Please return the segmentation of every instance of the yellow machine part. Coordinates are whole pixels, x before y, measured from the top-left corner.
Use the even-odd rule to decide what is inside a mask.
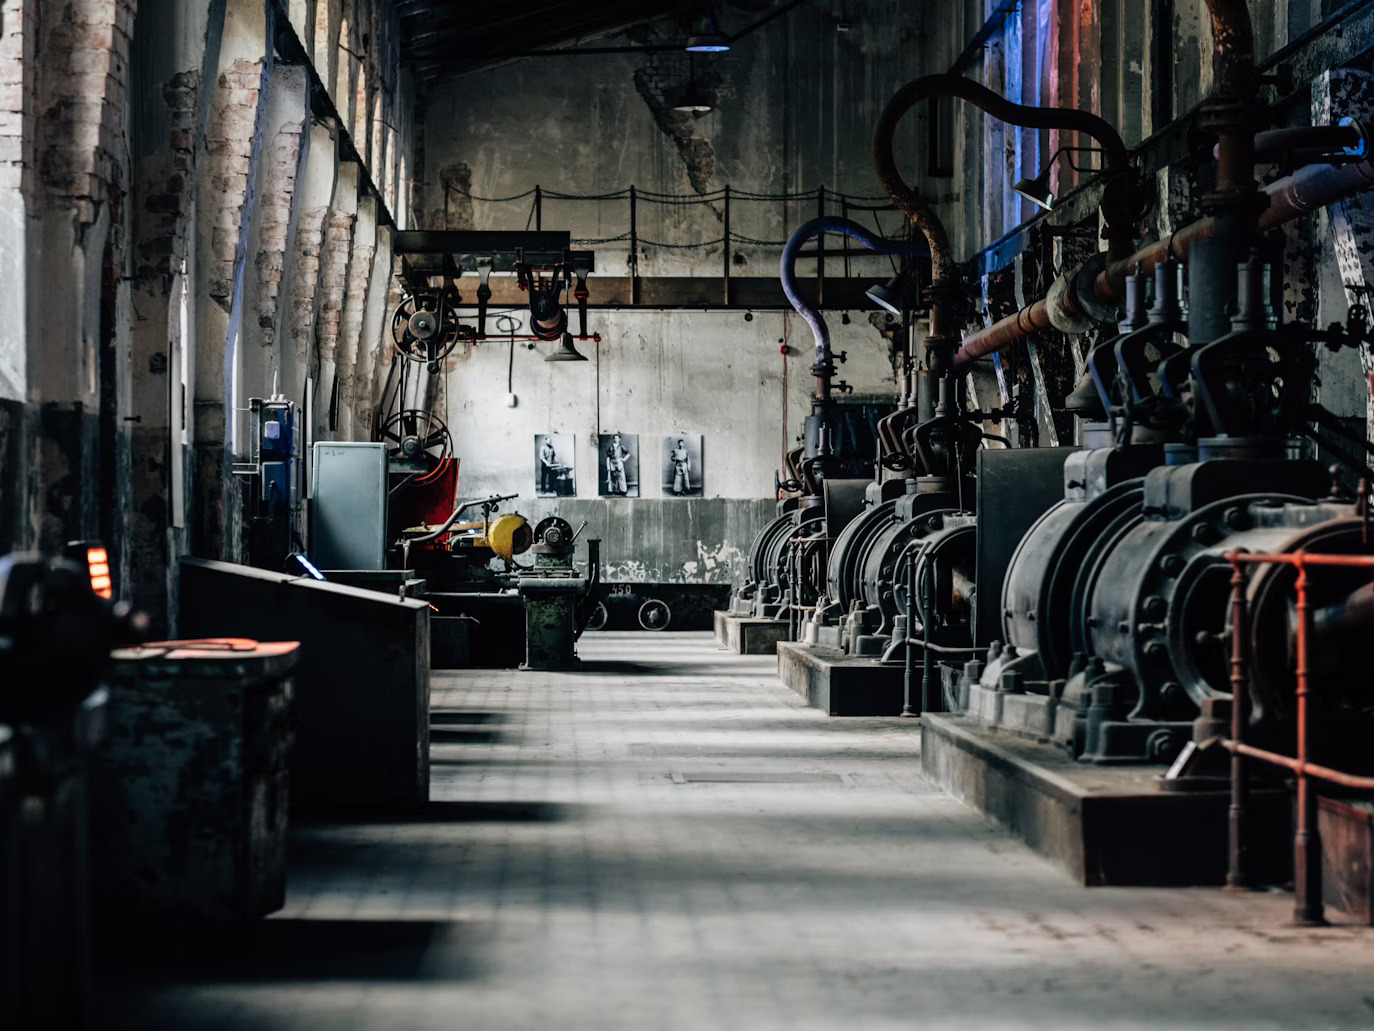
[[[517,513],[501,515],[491,522],[486,535],[486,544],[496,556],[508,561],[515,555],[525,553],[533,544],[533,532],[525,518]]]

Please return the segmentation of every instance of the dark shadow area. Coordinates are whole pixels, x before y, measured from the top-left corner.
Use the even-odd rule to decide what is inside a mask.
[[[431,708],[430,713],[430,722],[431,728],[439,726],[460,726],[497,724],[506,722],[506,714],[501,712],[481,711],[471,711]]]
[[[649,676],[658,676],[675,673],[681,675],[681,666],[677,664],[661,663],[650,663],[627,660],[582,660],[575,668],[564,671],[559,675],[566,676],[600,675],[611,674]]]
[[[273,919],[219,935],[153,935],[141,930],[103,931],[95,940],[95,970],[97,978],[159,982],[184,982],[403,981],[423,978],[427,952],[440,937],[451,937],[456,925],[433,921]],[[464,976],[462,971],[453,969],[451,954],[445,956],[444,980]]]
[[[430,744],[476,744],[489,743],[499,740],[502,736],[499,730],[481,729],[450,726],[436,726],[432,724],[430,730]]]
[[[294,819],[294,826],[304,828],[318,828],[323,825],[462,823],[467,822],[554,822],[570,819],[570,806],[537,801],[487,802],[465,801],[430,801],[421,807],[406,809],[351,809],[331,819]]]

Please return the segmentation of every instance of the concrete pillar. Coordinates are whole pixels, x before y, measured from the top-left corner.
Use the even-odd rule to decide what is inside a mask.
[[[1368,308],[1374,280],[1374,199],[1367,193],[1330,206],[1325,212],[1344,295],[1344,307],[1323,297],[1322,319],[1342,321],[1350,305],[1359,304]],[[1342,114],[1364,119],[1374,113],[1374,76],[1359,70],[1344,69],[1325,72],[1312,84],[1312,125],[1334,124]],[[1362,384],[1341,367],[1340,356],[1318,349],[1325,404],[1337,412],[1357,412],[1362,392],[1366,413],[1366,437],[1374,442],[1374,351],[1366,341],[1359,349]],[[1335,397],[1337,381],[1352,381],[1343,399]]]
[[[36,13],[37,0],[5,0],[0,7],[0,482],[12,485],[27,482],[30,448],[28,436],[29,330],[30,255],[36,253],[37,243],[29,215],[33,209],[34,121],[37,68],[34,58],[37,28]],[[12,489],[0,491],[0,554],[32,543],[26,492]]]
[[[180,481],[185,458],[180,427],[184,422],[182,312],[180,282],[192,247],[196,150],[205,128],[221,23],[212,13],[215,0],[141,0],[130,63],[136,93],[131,95],[133,183],[130,199],[133,256],[130,361],[132,414],[129,490],[131,502],[129,600],[149,616],[155,635],[169,631],[177,558],[186,551],[186,504]]]
[[[392,279],[393,248],[392,230],[378,226],[376,243],[359,347],[360,357],[355,376],[354,399],[354,416],[359,440],[375,439],[377,428],[377,408],[395,350],[393,345],[390,324],[392,308],[389,302],[389,290]]]
[[[256,207],[250,245],[253,255],[253,272],[245,283],[243,336],[245,344],[244,393],[248,396],[266,396],[283,388],[283,367],[294,354],[290,349],[283,350],[282,329],[288,306],[282,302],[295,249],[291,244],[298,225],[300,192],[297,187],[309,156],[309,85],[305,68],[297,66],[275,65],[268,90],[266,121],[261,142],[265,150],[261,172],[260,200]],[[256,374],[248,376],[250,357]]]
[[[360,364],[369,364],[373,356],[370,348],[365,349],[360,345],[377,238],[377,207],[375,198],[369,195],[359,199],[350,260],[348,268],[337,359],[338,377],[338,434],[341,439],[365,439],[359,432],[366,420],[358,417],[357,375]]]
[[[336,403],[338,347],[354,228],[358,207],[358,166],[350,161],[340,165],[326,224],[320,264],[319,309],[315,335],[319,361],[313,400],[314,422],[312,439],[338,439],[337,429],[330,427],[330,407]]]
[[[240,349],[244,273],[254,210],[266,107],[266,87],[272,73],[272,21],[276,7],[257,0],[229,0],[226,7],[201,176],[197,235],[197,320],[194,363],[194,421],[195,477],[192,549],[199,556],[234,561],[241,558],[242,495],[232,471],[234,450],[243,429],[236,407],[246,407],[247,396],[238,396],[242,373]]]
[[[26,310],[22,322],[26,346],[24,389],[27,410],[22,434],[27,500],[17,530],[22,543],[54,547],[73,537],[123,533],[128,500],[114,466],[127,451],[127,373],[114,360],[128,345],[115,315],[121,303],[126,307],[124,210],[115,204],[129,178],[128,155],[124,147],[128,50],[135,6],[132,0],[75,0],[65,5],[62,18],[38,18],[42,4],[6,4],[6,31],[11,13],[32,40],[36,76],[31,92],[33,150],[11,140],[8,156],[23,161],[27,151],[37,174],[26,212],[31,222],[23,258]],[[10,84],[10,99],[24,100],[25,82]],[[123,564],[122,541],[112,541],[118,563]],[[101,451],[102,413],[108,446]],[[11,52],[29,44],[11,40]]]
[[[281,352],[283,364],[282,390],[289,397],[304,406],[308,381],[315,375],[314,346],[321,258],[326,224],[338,174],[338,145],[335,133],[327,125],[317,124],[311,126],[306,165],[297,188],[299,210],[294,238],[289,285],[285,288],[288,301]]]

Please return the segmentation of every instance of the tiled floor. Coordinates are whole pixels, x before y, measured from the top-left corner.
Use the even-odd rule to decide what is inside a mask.
[[[107,1026],[154,1028],[488,1029],[1185,1028],[1374,1028],[1374,932],[1349,926],[1303,931],[1284,926],[1292,899],[1280,894],[1233,896],[1212,890],[1083,889],[920,779],[917,726],[900,720],[832,720],[804,707],[772,677],[772,659],[728,656],[705,634],[601,634],[583,640],[584,669],[575,674],[476,673],[435,678],[434,804],[424,820],[302,827],[294,833],[289,906],[237,951],[183,947],[154,970],[143,960],[101,980]]]

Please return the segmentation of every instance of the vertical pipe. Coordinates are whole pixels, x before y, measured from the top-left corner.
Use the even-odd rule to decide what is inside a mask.
[[[823,232],[818,236],[817,243],[817,307],[824,307],[824,264],[825,236]],[[818,188],[817,203],[817,219],[823,219],[825,215],[825,186],[821,184]]]
[[[730,305],[731,225],[731,190],[728,184],[724,188],[723,213],[724,242],[723,247],[723,300],[726,307]]]
[[[798,582],[799,578],[798,563],[798,549],[795,537],[789,542],[788,549],[789,583],[788,589],[789,615],[789,641],[798,641],[798,628],[797,624],[798,614]]]
[[[1232,650],[1231,659],[1232,717],[1231,738],[1237,742],[1243,742],[1248,718],[1248,679],[1245,635],[1248,624],[1246,587],[1248,582],[1233,552],[1230,556],[1232,563]],[[1232,891],[1244,891],[1250,888],[1247,839],[1248,773],[1245,757],[1237,750],[1231,753],[1231,798],[1228,816],[1228,870],[1225,887]]]
[[[542,231],[542,187],[537,184],[535,188],[535,227],[536,231]]]
[[[917,609],[917,570],[916,556],[913,552],[910,557],[907,573],[908,599],[906,626],[906,639],[904,653],[903,707],[901,717],[914,717],[920,715],[912,706],[912,688],[914,634],[913,619]]]
[[[842,238],[842,247],[844,254],[844,275],[847,280],[851,274],[850,261],[850,244],[849,237],[846,236]],[[849,218],[849,205],[848,198],[842,194],[841,197],[841,217],[848,221]]]
[[[1150,133],[1157,132],[1173,120],[1173,93],[1174,15],[1174,0],[1151,0],[1149,29],[1151,62],[1153,74],[1148,82],[1151,92]]]
[[[631,305],[637,305],[639,300],[638,250],[637,241],[637,193],[635,185],[630,185],[629,190],[630,214],[630,225],[629,229],[630,243]]]
[[[922,698],[922,714],[938,711],[942,708],[936,700],[932,683],[932,652],[928,646],[931,641],[932,631],[931,608],[934,592],[934,554],[923,565],[922,617],[923,663]]]
[[[1295,560],[1297,568],[1296,590],[1297,638],[1296,698],[1297,820],[1294,854],[1295,925],[1316,926],[1325,924],[1322,891],[1321,851],[1313,784],[1305,769],[1308,758],[1308,640],[1310,633],[1310,615],[1307,591],[1307,568],[1300,553]]]

